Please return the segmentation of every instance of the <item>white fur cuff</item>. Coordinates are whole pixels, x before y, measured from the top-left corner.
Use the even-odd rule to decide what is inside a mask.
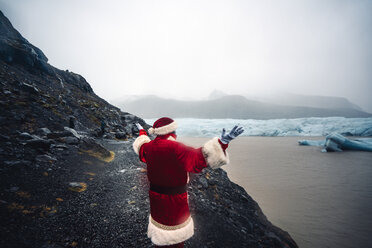
[[[192,237],[194,233],[194,225],[193,221],[191,217],[191,221],[185,226],[179,229],[173,230],[166,230],[158,227],[154,225],[151,221],[151,216],[149,216],[148,232],[147,234],[148,236],[151,240],[153,244],[160,246],[171,245],[179,243],[184,241]]]
[[[142,145],[151,141],[149,137],[146,135],[141,135],[137,137],[133,144],[133,148],[136,154],[139,154],[140,149]]]
[[[173,121],[173,122],[167,125],[157,128],[151,128],[148,130],[150,134],[160,135],[164,135],[175,131],[177,128],[178,127],[176,121]]]
[[[208,165],[213,169],[216,169],[220,167],[229,163],[229,157],[227,151],[226,154],[225,154],[219,142],[217,137],[216,137],[206,142],[202,148],[203,154],[206,160]]]

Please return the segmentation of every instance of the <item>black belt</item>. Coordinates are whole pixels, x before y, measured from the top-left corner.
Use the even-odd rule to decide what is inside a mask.
[[[162,194],[171,195],[181,194],[187,192],[187,185],[177,186],[173,187],[163,186],[155,185],[150,183],[150,190],[154,192]]]

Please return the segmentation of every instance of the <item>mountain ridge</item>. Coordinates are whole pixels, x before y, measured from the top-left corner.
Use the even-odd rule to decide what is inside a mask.
[[[359,111],[366,112],[362,108],[345,97],[333,96],[309,95],[298,94],[288,93],[281,93],[279,94],[275,94],[261,98],[261,101],[265,101],[265,102],[283,105],[292,106],[313,107],[317,108],[338,109],[342,108],[347,109],[354,109]]]
[[[172,99],[167,99],[152,95],[139,97],[133,100],[129,100],[121,102],[116,101],[117,105],[135,113],[144,118],[155,118],[159,116],[171,116],[177,118],[222,118],[245,119],[267,119],[290,118],[321,117],[328,117],[339,116],[351,118],[372,116],[372,114],[367,113],[359,110],[346,108],[332,108],[334,109],[297,106],[289,106],[251,100],[241,95],[227,95],[205,100],[188,101]]]

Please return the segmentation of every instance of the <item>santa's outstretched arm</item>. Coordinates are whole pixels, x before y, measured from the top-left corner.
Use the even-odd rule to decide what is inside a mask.
[[[235,126],[227,135],[224,129],[220,138],[216,137],[206,142],[202,147],[198,148],[194,148],[186,146],[180,143],[176,147],[175,152],[178,159],[187,172],[198,173],[203,169],[208,166],[214,169],[218,168],[229,163],[229,156],[226,150],[229,143],[238,136],[244,131],[241,127]]]
[[[243,128],[236,125],[228,134],[224,128],[222,131],[220,138],[215,137],[204,144],[202,151],[205,159],[208,165],[213,169],[218,168],[229,163],[229,156],[226,150],[230,142],[244,132]]]

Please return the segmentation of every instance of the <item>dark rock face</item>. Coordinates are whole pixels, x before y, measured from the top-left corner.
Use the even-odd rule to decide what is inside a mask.
[[[27,140],[34,139],[35,137],[36,136],[31,135],[28,133],[26,132],[24,132],[19,135],[20,139]]]
[[[80,145],[80,150],[83,151],[90,151],[94,153],[98,154],[102,157],[109,157],[110,155],[109,151],[102,146],[102,145],[97,143],[94,138],[85,138]]]
[[[0,12],[0,89],[1,124],[0,129],[1,133],[8,133],[12,130],[18,130],[22,132],[35,133],[39,127],[47,127],[52,131],[62,131],[64,126],[69,126],[71,117],[75,119],[74,124],[76,130],[89,130],[100,127],[101,120],[105,121],[107,132],[111,131],[123,133],[128,136],[132,136],[137,132],[131,127],[135,121],[140,123],[146,128],[150,127],[142,119],[121,111],[96,95],[83,77],[74,73],[57,69],[47,63],[48,59],[41,50],[31,44],[14,29],[8,19]],[[125,136],[121,133],[120,137]]]
[[[96,95],[82,76],[70,72],[58,70],[47,63],[47,59],[40,49],[33,46],[14,29],[4,15],[0,12],[0,177],[0,247],[150,247],[152,242],[145,236],[149,212],[148,185],[145,172],[132,148],[133,138],[139,134],[134,122],[138,122],[146,128],[150,127],[143,120],[131,114],[122,112]],[[195,236],[185,243],[187,247],[298,247],[288,234],[273,226],[262,213],[258,206],[241,187],[230,182],[223,170],[206,170],[200,175],[193,175],[189,189],[191,210],[193,214],[196,226]],[[71,125],[71,115],[75,121]]]
[[[0,17],[1,21],[0,26],[0,59],[9,63],[18,63],[30,68],[35,67],[45,72],[52,73],[51,67],[47,63],[48,60],[41,50],[36,47],[32,45],[25,39],[14,29],[9,21],[3,14],[4,13],[0,12]]]
[[[50,147],[52,142],[51,140],[37,139],[34,139],[27,141],[26,146],[30,147],[35,148],[41,149],[46,151],[49,150]]]
[[[126,133],[124,132],[117,132],[115,135],[116,138],[119,139],[126,139],[127,137]]]

